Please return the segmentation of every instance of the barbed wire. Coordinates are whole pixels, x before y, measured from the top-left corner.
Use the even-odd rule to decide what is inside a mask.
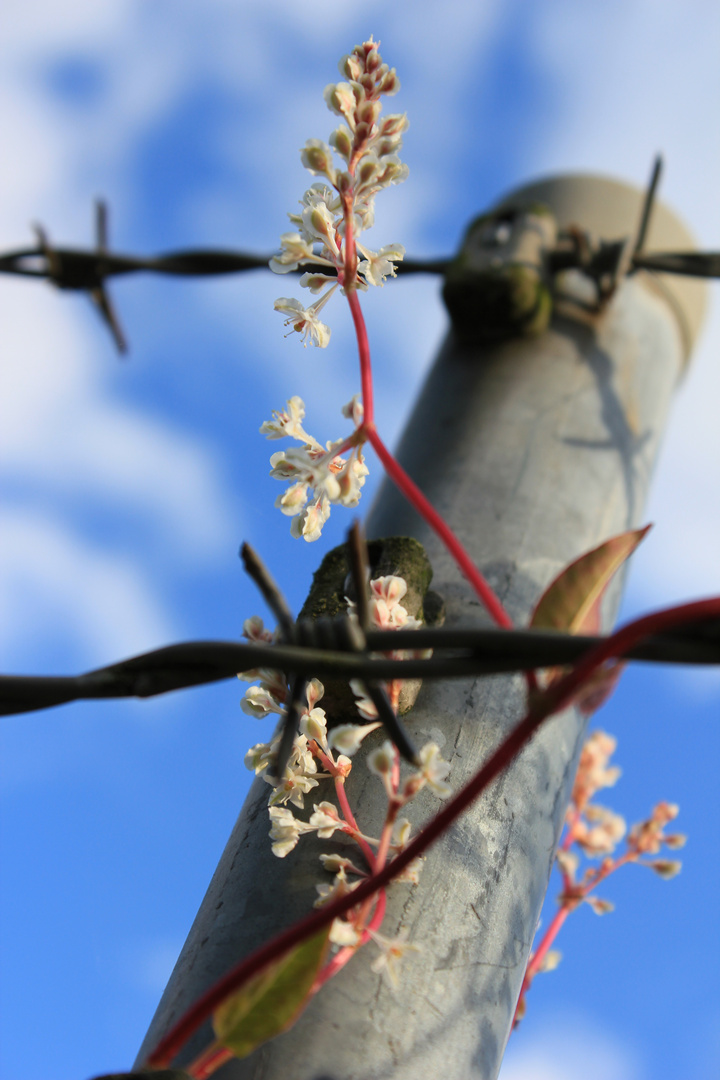
[[[49,281],[60,289],[87,293],[110,331],[120,353],[127,352],[127,340],[106,287],[107,279],[134,273],[145,272],[184,277],[203,277],[266,269],[272,256],[239,251],[206,249],[181,250],[150,257],[111,253],[108,244],[108,208],[101,199],[95,202],[95,247],[88,249],[53,245],[44,227],[35,225],[37,245],[0,254],[0,273]],[[633,248],[624,240],[593,247],[586,237],[583,243],[578,242],[578,229],[561,234],[561,241],[571,239],[570,246],[561,244],[557,252],[550,253],[549,264],[551,272],[575,266],[596,281],[606,276],[615,281],[621,266],[624,274],[639,270],[711,278],[720,278],[720,253],[677,252],[673,253],[647,253],[641,250],[661,169],[661,160],[657,157],[651,182],[646,195],[638,236]],[[430,259],[404,259],[395,266],[400,276],[424,273],[443,275],[454,259],[450,256]],[[322,264],[307,264],[292,273],[323,272]]]
[[[434,628],[389,631],[371,630],[363,634],[357,624],[344,617],[296,623],[289,643],[266,645],[252,642],[194,641],[168,646],[76,676],[0,676],[0,715],[14,715],[80,700],[134,697],[143,698],[236,677],[238,673],[263,668],[306,676],[369,680],[457,678],[494,675],[572,664],[603,639],[597,636],[573,635],[554,631]],[[720,619],[691,625],[679,633],[654,635],[621,657],[628,661],[704,665],[720,665]],[[415,653],[432,648],[434,656],[393,659],[372,654],[404,649]]]

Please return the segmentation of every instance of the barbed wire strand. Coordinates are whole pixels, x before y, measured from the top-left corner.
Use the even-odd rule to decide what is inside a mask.
[[[143,698],[235,677],[237,673],[261,667],[300,675],[368,680],[456,678],[502,674],[572,664],[604,639],[597,636],[571,635],[553,631],[432,628],[390,631],[370,630],[364,635],[363,652],[350,651],[360,629],[345,618],[295,623],[292,644],[261,645],[251,642],[194,641],[167,646],[76,676],[0,676],[0,715],[12,715],[80,700],[134,697]],[[626,653],[622,660],[647,662],[704,665],[720,665],[720,622],[716,619],[695,624],[681,633],[655,635]],[[379,652],[434,649],[432,658],[392,659],[367,655]],[[330,634],[337,647],[326,647]]]
[[[111,253],[108,241],[108,208],[103,200],[95,202],[95,248],[88,249],[52,245],[44,227],[36,224],[37,245],[0,254],[0,273],[48,280],[61,289],[86,292],[109,330],[120,354],[127,353],[127,340],[106,287],[107,279],[133,273],[146,272],[177,276],[208,276],[267,269],[271,256],[239,251],[206,249],[184,250],[148,257]],[[712,278],[720,277],[720,253],[646,253],[641,250],[660,173],[661,161],[658,157],[648,191],[634,252],[630,253],[629,245],[615,245],[626,250],[627,272],[639,270]],[[422,273],[443,275],[452,261],[452,256],[429,259],[404,259],[395,266],[399,276]],[[308,264],[290,273],[322,272],[324,268],[319,264]],[[576,255],[565,253],[561,257],[562,266],[571,265]],[[602,245],[597,257],[607,256],[608,245]],[[583,268],[594,274],[593,266]]]

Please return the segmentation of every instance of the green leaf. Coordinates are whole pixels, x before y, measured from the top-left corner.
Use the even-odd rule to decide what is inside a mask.
[[[613,576],[637,547],[652,526],[648,525],[641,529],[633,530],[617,535],[580,557],[565,568],[546,590],[537,605],[530,622],[531,628],[560,630],[572,633],[596,633],[599,628],[600,604],[605,591]]]
[[[213,1027],[218,1041],[240,1058],[245,1057],[261,1044],[291,1027],[307,1003],[317,975],[324,961],[328,946],[330,926],[303,942],[253,976],[218,1007],[213,1016]]]

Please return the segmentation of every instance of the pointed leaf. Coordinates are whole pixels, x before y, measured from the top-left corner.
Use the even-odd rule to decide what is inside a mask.
[[[599,628],[599,615],[600,603],[607,587],[616,572],[637,547],[651,527],[649,526],[619,534],[578,558],[562,571],[546,590],[538,603],[530,623],[531,628],[560,630],[572,633],[596,633]]]
[[[253,976],[218,1007],[213,1016],[213,1027],[218,1041],[233,1052],[239,1058],[245,1057],[261,1044],[290,1027],[308,1002],[315,979],[324,961],[328,946],[330,929],[329,927],[300,944]]]

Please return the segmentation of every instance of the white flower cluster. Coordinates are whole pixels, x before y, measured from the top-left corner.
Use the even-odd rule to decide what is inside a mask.
[[[356,753],[365,737],[381,725],[373,714],[369,723],[337,725],[328,734],[326,713],[318,704],[325,692],[320,680],[312,679],[306,686],[307,707],[301,715],[298,734],[283,778],[276,777],[273,770],[280,742],[280,734],[270,744],[258,743],[247,752],[244,764],[273,787],[269,801],[275,854],[283,857],[293,848],[302,833],[329,828],[327,803],[317,804],[308,823],[296,820],[289,809],[280,810],[290,803],[303,810],[305,795],[318,786],[320,780],[333,776],[345,779],[352,767],[351,757]],[[390,575],[370,581],[370,611],[373,624],[379,628],[418,628],[421,624],[400,603],[407,591],[406,581],[399,576]],[[243,711],[260,719],[273,713],[284,717],[288,686],[282,675],[268,669],[256,669],[240,674],[239,679],[261,683],[248,688],[241,703]],[[407,801],[426,785],[439,797],[446,798],[451,792],[445,781],[450,765],[441,758],[437,745],[429,742],[420,751],[421,768],[408,777],[400,798]],[[368,768],[389,784],[396,752],[391,742],[386,742],[368,757]],[[255,615],[244,622],[243,635],[251,641],[271,643],[276,638]],[[318,832],[323,837],[344,826],[342,819],[332,818],[335,823],[329,833]],[[409,837],[409,823],[404,824],[400,842],[403,847]],[[363,699],[357,703],[359,713],[367,718],[369,712]],[[318,771],[318,759],[323,763],[325,771]],[[361,684],[353,689],[362,694]]]
[[[321,838],[329,838],[338,828],[347,831],[347,823],[342,820],[336,807],[325,801],[314,805],[314,812],[307,823],[295,818],[287,803],[304,809],[304,796],[317,786],[320,780],[334,775],[347,776],[352,766],[347,754],[333,755],[335,731],[328,738],[326,712],[316,705],[325,692],[320,680],[314,679],[306,687],[307,706],[300,718],[300,732],[296,737],[291,755],[282,778],[275,777],[273,769],[280,743],[279,735],[269,744],[259,743],[252,747],[245,756],[245,765],[273,787],[268,803],[271,825],[272,850],[277,857],[285,857],[296,845],[301,834],[316,831]],[[244,711],[257,715],[255,703],[258,696],[273,700],[266,712],[276,711],[284,716],[285,710],[265,679],[266,671],[260,671],[263,681],[260,687],[250,687],[242,703]],[[360,744],[361,738],[380,725],[375,723],[358,730],[364,733],[353,748],[345,738],[345,743],[352,753]],[[319,772],[316,757],[332,768],[332,772]],[[258,672],[249,672],[240,677],[258,676]]]
[[[381,726],[374,716],[369,723],[339,725],[328,734],[326,711],[317,706],[325,691],[320,681],[313,678],[306,687],[307,702],[284,776],[280,779],[273,773],[280,742],[280,734],[270,744],[258,743],[247,752],[244,764],[273,787],[269,799],[272,852],[282,859],[294,849],[302,835],[315,832],[322,840],[340,833],[360,846],[368,866],[363,870],[339,852],[319,856],[323,866],[334,878],[317,886],[317,907],[355,889],[358,880],[378,868],[372,849],[381,847],[381,841],[361,834],[348,806],[343,785],[352,768],[351,758],[367,735]],[[452,791],[445,780],[451,765],[442,759],[438,746],[429,742],[420,750],[420,767],[400,783],[399,757],[392,743],[387,740],[367,757],[368,769],[380,778],[388,797],[385,850],[397,854],[409,844],[411,825],[407,818],[397,816],[397,811],[426,786],[438,797],[447,798]],[[422,625],[400,604],[408,589],[405,580],[390,574],[370,582],[370,612],[373,625],[382,628],[415,628]],[[283,677],[265,668],[243,673],[240,678],[261,683],[247,690],[241,707],[253,716],[285,715],[287,687]],[[335,946],[354,948],[362,944],[364,925],[361,908],[333,921],[330,937]],[[389,941],[372,928],[369,933],[382,952],[375,965],[395,985],[397,962],[407,947],[403,940]],[[333,779],[341,810],[327,799],[313,804],[313,811],[307,822],[295,816],[289,804],[304,810],[306,795],[326,780]],[[277,414],[267,429],[306,438],[300,425],[303,415],[300,399],[291,400],[289,413]],[[257,616],[244,622],[244,635],[251,640],[271,643],[275,637]],[[416,859],[398,876],[398,880],[417,884],[422,860]],[[367,717],[372,704],[363,697],[357,706],[360,713]],[[363,693],[361,684],[354,691]]]
[[[348,459],[339,456],[338,451],[352,443],[352,437],[327,443],[325,448],[313,437],[304,431],[302,423],[305,413],[304,403],[298,395],[287,401],[287,411],[274,411],[272,420],[263,422],[259,432],[272,440],[287,437],[294,438],[303,445],[278,452],[271,456],[271,477],[292,481],[283,494],[277,497],[275,504],[283,514],[292,517],[291,535],[311,542],[319,538],[324,524],[329,517],[331,504],[336,503],[351,508],[356,506],[360,498],[360,490],[368,473],[360,445],[351,445]],[[362,421],[362,407],[356,395],[342,410],[344,415],[354,421],[357,431]]]
[[[312,184],[302,197],[300,213],[288,215],[296,230],[281,235],[281,253],[270,259],[270,268],[277,273],[286,273],[308,264],[326,266],[330,273],[304,273],[299,283],[316,295],[327,289],[317,301],[306,308],[297,299],[279,298],[274,308],[286,315],[285,325],[303,334],[303,342],[327,347],[331,331],[317,316],[339,284],[349,288],[383,285],[386,276],[395,276],[395,263],[405,256],[402,244],[387,245],[376,252],[353,241],[374,222],[374,198],[381,189],[404,181],[409,171],[397,156],[408,123],[405,114],[388,115],[380,121],[381,96],[395,94],[400,87],[396,73],[385,65],[372,38],[340,61],[340,73],[349,81],[327,85],[324,95],[328,108],[346,121],[331,134],[329,144],[317,139],[308,140],[301,152],[302,163],[312,175],[325,178]],[[344,168],[335,167],[332,151],[344,162]],[[354,240],[346,243],[349,231]]]

